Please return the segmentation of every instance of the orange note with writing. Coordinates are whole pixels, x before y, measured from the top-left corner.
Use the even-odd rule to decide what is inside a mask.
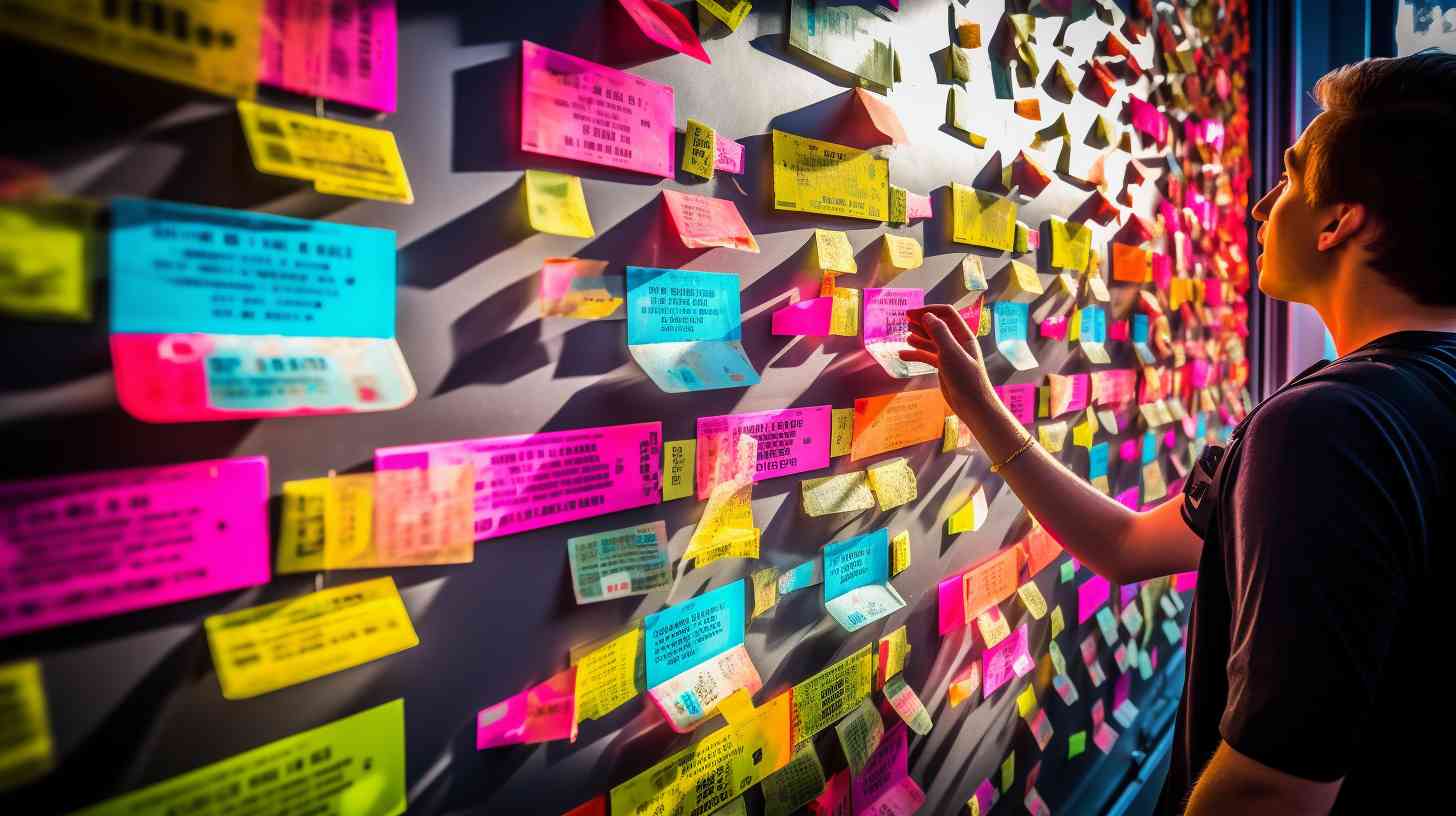
[[[941,438],[945,418],[949,410],[938,388],[905,391],[893,394],[857,399],[855,402],[851,461],[912,445]]]
[[[1150,252],[1140,247],[1114,242],[1112,246],[1112,272],[1114,280],[1136,283],[1143,283],[1150,279]]]
[[[982,565],[966,572],[963,578],[964,606],[965,619],[968,623],[1016,592],[1018,585],[1019,547],[1012,547],[1000,552]]]
[[[1029,576],[1034,576],[1057,559],[1064,552],[1061,546],[1041,525],[1036,525],[1021,543],[1025,550],[1027,559]]]

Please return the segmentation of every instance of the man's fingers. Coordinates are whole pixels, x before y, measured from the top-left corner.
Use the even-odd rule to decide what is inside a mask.
[[[908,350],[902,350],[898,352],[900,359],[906,362],[916,362],[925,363],[939,369],[940,365],[939,356],[931,352],[918,349],[910,349]]]
[[[910,333],[906,338],[909,345],[915,348],[934,353],[938,352],[938,345],[928,338],[917,333]]]
[[[958,343],[963,344],[974,341],[974,337],[964,319],[955,308],[947,304],[934,304],[914,309],[908,310],[907,315],[912,324],[917,323],[924,325],[924,317],[933,316],[947,326],[952,336]]]

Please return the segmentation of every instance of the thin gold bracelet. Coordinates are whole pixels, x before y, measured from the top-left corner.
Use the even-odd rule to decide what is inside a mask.
[[[990,467],[991,473],[999,473],[1001,469],[1007,466],[1023,453],[1030,448],[1034,441],[1034,438],[1028,434],[1023,444],[1003,461],[999,463],[993,463]]]

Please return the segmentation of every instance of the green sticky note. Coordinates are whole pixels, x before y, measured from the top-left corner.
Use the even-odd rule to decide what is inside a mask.
[[[1007,756],[1001,767],[1001,792],[1004,794],[1008,792],[1014,783],[1015,773],[1015,755],[1014,752]]]
[[[1079,731],[1069,737],[1068,759],[1073,758],[1085,752],[1086,736],[1086,731]]]
[[[1060,570],[1060,582],[1065,583],[1071,581],[1075,575],[1076,571],[1076,565],[1074,561],[1069,560],[1062,563]]]
[[[216,808],[227,802],[254,813],[313,812],[352,816],[397,816],[406,810],[404,727],[404,701],[399,699],[308,731],[293,735],[78,812],[75,816],[157,816],[194,810],[197,802],[211,802]]]

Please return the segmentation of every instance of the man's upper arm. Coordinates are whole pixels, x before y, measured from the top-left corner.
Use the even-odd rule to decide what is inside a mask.
[[[1395,443],[1350,386],[1318,382],[1277,398],[1254,419],[1244,446],[1234,488],[1233,539],[1226,557],[1233,588],[1228,702],[1221,723],[1222,736],[1237,752],[1279,771],[1314,781],[1335,781],[1348,773],[1381,690],[1392,634],[1404,614],[1407,576],[1404,546],[1414,537],[1402,520],[1403,501],[1390,474],[1399,469]]]
[[[1203,539],[1192,530],[1184,520],[1181,511],[1184,498],[1181,493],[1155,508],[1139,514],[1127,543],[1130,556],[1127,560],[1136,565],[1136,573],[1126,576],[1127,581],[1144,580],[1197,569],[1203,546]]]

